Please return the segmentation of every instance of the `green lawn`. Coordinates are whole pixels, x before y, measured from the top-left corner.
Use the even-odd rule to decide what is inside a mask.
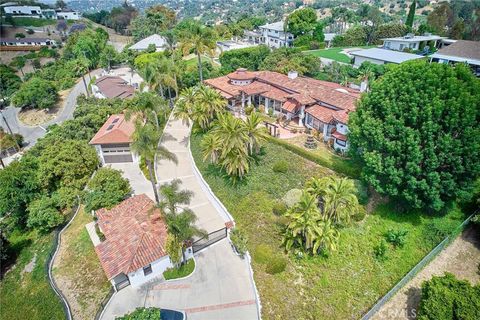
[[[17,27],[21,26],[30,27],[41,27],[51,25],[56,25],[57,21],[52,19],[41,19],[25,17],[15,17],[17,18],[13,18],[14,23]],[[2,20],[5,23],[9,21],[5,21],[4,17]]]
[[[106,276],[102,268],[92,242],[85,227],[86,224],[92,221],[92,216],[81,209],[66,231],[62,235],[61,247],[58,253],[53,270],[53,274],[57,284],[67,297],[72,309],[74,319],[93,319],[102,301],[109,292],[111,285]]]
[[[65,319],[65,315],[60,301],[51,288],[47,280],[46,263],[47,258],[53,246],[53,234],[41,235],[35,231],[29,232],[15,231],[9,239],[13,247],[19,254],[15,266],[7,273],[5,277],[0,283],[1,310],[0,315],[0,319],[11,320],[19,320],[30,319],[43,320]],[[30,272],[31,265],[33,268]],[[29,264],[29,268],[25,267]]]
[[[333,48],[323,49],[304,51],[304,52],[321,58],[325,58],[333,60],[344,63],[350,64],[351,59],[345,54],[341,53],[341,51],[348,47],[337,47]],[[358,48],[370,48],[375,46],[358,46]]]
[[[399,213],[394,204],[380,206],[363,220],[340,230],[339,248],[328,257],[321,256],[297,258],[290,254],[285,272],[272,275],[265,272],[265,265],[255,262],[255,249],[259,244],[267,245],[276,250],[277,255],[283,255],[281,243],[284,218],[272,214],[272,205],[290,189],[302,187],[306,179],[312,176],[322,176],[333,171],[308,161],[278,145],[267,143],[263,149],[263,154],[257,158],[246,178],[234,186],[218,168],[203,162],[199,145],[202,136],[191,136],[191,148],[198,167],[214,192],[234,217],[238,227],[244,230],[248,237],[248,250],[254,254],[253,264],[255,280],[260,293],[262,305],[262,315],[264,319],[288,319],[293,314],[299,319],[358,319],[431,249],[448,232],[452,230],[463,220],[464,214],[454,207],[446,216],[434,218],[419,212]],[[404,247],[396,249],[389,247],[386,261],[378,262],[373,255],[373,248],[383,239],[386,232],[391,228],[407,230],[407,241]],[[279,160],[286,160],[291,164],[287,173],[275,173],[272,168],[274,163]]]
[[[176,279],[185,277],[189,275],[194,271],[195,267],[195,263],[194,259],[189,259],[186,264],[183,265],[178,268],[170,268],[166,270],[163,274],[164,278],[168,280]]]

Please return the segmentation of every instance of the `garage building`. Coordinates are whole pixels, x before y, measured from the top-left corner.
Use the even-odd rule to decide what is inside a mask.
[[[130,147],[132,140],[132,136],[135,130],[135,125],[133,120],[131,119],[127,121],[124,114],[114,114],[116,115],[111,115],[105,123],[95,135],[92,139],[89,144],[94,145],[98,154],[102,164],[132,162],[138,162],[138,157],[135,153],[131,151]]]

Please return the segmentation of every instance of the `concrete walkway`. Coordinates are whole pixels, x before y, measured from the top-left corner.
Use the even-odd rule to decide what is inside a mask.
[[[150,181],[146,179],[141,171],[138,163],[131,163],[118,163],[106,164],[105,167],[110,167],[114,169],[122,171],[122,176],[128,180],[129,180],[132,190],[135,195],[146,194],[151,200],[155,201],[154,193]]]

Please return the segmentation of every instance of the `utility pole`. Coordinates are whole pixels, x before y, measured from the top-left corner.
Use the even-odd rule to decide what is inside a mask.
[[[10,126],[9,125],[2,111],[4,106],[4,100],[2,99],[0,99],[0,113],[1,117],[5,123],[9,134],[13,136],[13,133]],[[17,149],[18,152],[21,148],[18,143],[16,139],[13,139],[15,142]]]

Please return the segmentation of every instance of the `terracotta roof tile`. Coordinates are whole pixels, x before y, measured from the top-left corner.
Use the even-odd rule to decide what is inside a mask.
[[[121,98],[125,99],[133,96],[135,91],[134,86],[128,85],[126,81],[120,77],[116,76],[110,76],[106,75],[99,78],[95,81],[95,84],[103,95],[108,98]]]
[[[167,229],[166,224],[162,217],[159,209],[155,207],[153,201],[144,194],[126,199],[122,202],[110,210],[101,209],[96,212],[98,218],[97,222],[102,231],[105,236],[105,240],[95,247],[96,251],[106,275],[110,279],[122,273],[126,274],[139,269],[167,255],[165,248],[167,233]]]
[[[310,114],[317,119],[325,123],[329,123],[333,120],[335,115],[338,111],[333,109],[316,104],[308,108],[304,111],[309,114]]]
[[[135,125],[133,119],[130,119],[130,121],[125,120],[125,116],[122,114],[117,114],[115,115],[111,115],[109,118],[91,140],[89,143],[93,145],[100,144],[107,144],[128,143],[132,142],[132,136],[135,130]]]

